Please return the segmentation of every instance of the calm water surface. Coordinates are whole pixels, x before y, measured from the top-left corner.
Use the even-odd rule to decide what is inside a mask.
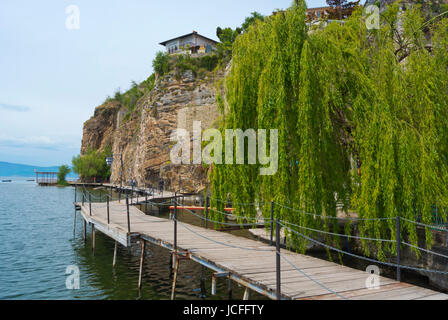
[[[133,300],[138,299],[169,299],[172,275],[169,266],[170,254],[167,250],[151,245],[147,250],[145,263],[143,288],[140,294],[137,289],[139,260],[139,253],[136,249],[132,250],[119,246],[117,266],[112,268],[114,241],[97,231],[95,256],[91,249],[90,227],[86,244],[83,239],[81,219],[78,214],[75,238],[73,232],[74,202],[74,188],[39,187],[33,182],[19,181],[15,180],[11,183],[0,183],[0,299],[52,299],[56,300],[117,299]],[[176,299],[201,299],[201,278],[205,279],[206,299],[228,299],[227,288],[227,280],[219,279],[217,295],[210,297],[212,272],[191,261],[182,261],[177,284]],[[80,269],[80,290],[70,290],[66,289],[66,268],[73,265]],[[244,289],[233,283],[233,298],[242,299]],[[251,292],[251,299],[266,299],[262,296]]]

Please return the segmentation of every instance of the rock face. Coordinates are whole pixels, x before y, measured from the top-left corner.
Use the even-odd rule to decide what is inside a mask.
[[[82,141],[81,154],[85,153],[89,147],[96,149],[103,149],[107,146],[113,144],[113,134],[117,120],[117,117],[121,107],[120,103],[114,102],[106,102],[105,104],[95,109],[94,116],[89,120],[85,122],[83,130],[83,137]]]
[[[83,139],[81,152],[83,153],[90,147],[101,150],[108,146],[112,147],[115,159],[112,168],[111,183],[120,183],[121,174],[124,185],[128,185],[130,179],[136,179],[139,186],[152,186],[157,187],[160,179],[164,180],[165,190],[193,193],[198,193],[206,187],[208,171],[201,165],[172,165],[170,159],[171,148],[177,143],[170,140],[171,136],[176,129],[185,129],[192,133],[193,121],[201,121],[202,129],[210,128],[219,116],[216,94],[218,81],[224,77],[224,73],[210,74],[202,79],[197,79],[192,71],[188,70],[176,78],[172,73],[157,79],[153,90],[139,100],[134,111],[125,117],[127,113],[118,102],[108,102],[96,109],[93,117],[84,124]],[[123,168],[120,164],[123,159]]]

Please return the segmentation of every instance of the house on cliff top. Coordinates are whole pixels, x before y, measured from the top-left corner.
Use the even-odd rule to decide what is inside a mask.
[[[194,32],[188,34],[165,41],[159,44],[166,47],[167,53],[172,54],[178,54],[187,53],[188,51],[192,54],[201,54],[210,52],[215,50],[218,43],[217,41],[211,39],[201,35],[196,31],[192,31]]]

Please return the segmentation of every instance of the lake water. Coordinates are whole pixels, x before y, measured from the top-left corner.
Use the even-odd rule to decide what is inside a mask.
[[[137,291],[139,260],[139,253],[135,250],[131,250],[120,246],[116,268],[112,267],[114,241],[97,231],[95,255],[91,249],[90,227],[86,244],[82,238],[82,219],[78,215],[75,238],[73,232],[74,202],[74,188],[40,187],[33,182],[27,182],[22,177],[23,181],[15,180],[11,183],[0,183],[0,299],[50,299],[54,300],[93,299],[116,299],[125,300],[148,299],[152,300],[169,299],[172,278],[169,265],[170,257],[169,251],[153,245],[149,245],[145,262],[142,293]],[[226,279],[218,279],[217,296],[210,296],[212,272],[191,261],[182,261],[177,283],[176,299],[201,299],[201,278],[205,279],[206,299],[228,299]],[[77,266],[80,271],[80,290],[70,290],[66,288],[67,277],[66,270],[68,266]],[[233,297],[240,300],[243,295],[244,289],[233,283]],[[266,299],[262,296],[251,292],[251,299]]]

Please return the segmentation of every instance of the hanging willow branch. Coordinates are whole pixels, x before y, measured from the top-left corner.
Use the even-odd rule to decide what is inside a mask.
[[[222,200],[211,205],[223,210],[222,201],[231,200],[235,203],[274,202],[285,205],[275,207],[275,216],[285,221],[312,229],[352,232],[352,225],[339,226],[336,219],[322,219],[299,213],[303,211],[331,218],[353,210],[364,220],[356,226],[362,237],[395,240],[396,233],[394,217],[398,216],[430,224],[435,205],[439,208],[440,215],[446,220],[445,208],[448,204],[448,71],[448,24],[445,16],[431,22],[430,34],[420,28],[424,21],[420,12],[414,9],[397,16],[396,6],[392,6],[383,13],[389,23],[382,25],[380,30],[367,30],[361,11],[357,11],[342,25],[333,23],[323,29],[309,32],[305,23],[305,3],[299,0],[291,8],[253,26],[235,41],[231,71],[225,82],[226,109],[222,129],[279,129],[279,170],[275,176],[260,176],[257,165],[215,165],[210,176],[214,197]],[[395,247],[389,243],[372,243],[362,241],[366,254],[374,249],[381,259],[395,253]],[[417,226],[406,222],[402,227],[403,238],[417,246]],[[403,63],[397,57],[397,33],[409,51]],[[237,207],[237,214],[255,216],[256,208]],[[300,250],[306,250],[306,241],[288,234]],[[270,205],[265,205],[261,208],[265,217],[270,217]],[[432,40],[432,53],[425,50],[427,38]],[[427,230],[426,235],[428,246],[432,243],[432,234]],[[331,238],[325,239],[338,246],[338,239]],[[309,230],[306,235],[318,236]]]

